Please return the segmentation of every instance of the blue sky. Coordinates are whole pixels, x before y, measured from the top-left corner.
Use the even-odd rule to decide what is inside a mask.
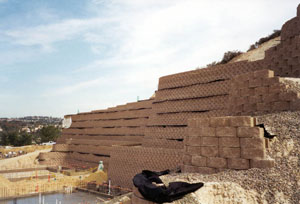
[[[297,0],[254,0],[250,1],[230,0],[225,1],[219,0],[103,0],[0,0],[0,117],[18,117],[30,115],[44,115],[61,117],[66,114],[101,109],[129,102],[136,101],[138,95],[140,99],[147,99],[156,91],[160,76],[191,70],[222,58],[223,53],[229,50],[247,50],[250,44],[269,34],[275,29],[280,29],[283,23],[296,15]]]

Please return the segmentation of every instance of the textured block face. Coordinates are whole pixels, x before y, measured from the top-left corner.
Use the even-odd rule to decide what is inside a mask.
[[[240,158],[241,156],[241,150],[240,148],[224,147],[219,147],[219,153],[220,157],[227,158]]]
[[[218,147],[218,138],[216,137],[202,137],[202,146],[209,146]]]
[[[256,159],[252,159],[254,160],[250,160],[250,167],[253,168],[271,168],[275,166],[275,160],[273,159],[267,159],[263,160],[262,158],[262,160]]]
[[[206,167],[207,165],[207,159],[206,157],[198,156],[193,156],[192,159],[192,165],[199,167]]]
[[[237,117],[233,117],[230,119],[230,123],[232,127],[253,127],[255,125],[254,122],[254,118],[246,116],[241,116]]]
[[[201,155],[207,157],[217,157],[219,154],[218,147],[202,147],[201,150]]]
[[[258,71],[255,71],[254,74],[254,78],[270,78],[274,77],[274,71],[268,70],[262,70]]]
[[[222,147],[240,147],[240,139],[237,137],[221,137],[223,138],[219,138],[219,146]]]
[[[212,137],[216,136],[216,129],[211,127],[201,127],[200,132],[201,132],[201,136],[203,137],[207,137],[211,136]]]
[[[238,127],[237,130],[237,136],[240,137],[257,138],[263,138],[264,136],[264,132],[262,128],[256,127]]]
[[[210,121],[210,126],[213,127],[225,127],[230,125],[230,118],[228,117],[213,117],[215,118],[211,118]]]
[[[217,127],[216,130],[216,136],[221,137],[236,137],[237,131],[235,127]]]
[[[277,111],[285,111],[290,109],[290,102],[286,101],[278,101],[273,103],[275,104],[273,105],[272,110]]]
[[[198,118],[196,119],[197,123],[196,121],[197,127],[209,127],[210,123],[210,119],[208,118]]]
[[[187,146],[185,148],[185,154],[192,155],[192,159],[191,163],[183,163],[196,167],[192,170],[199,172],[199,168],[202,168],[201,172],[206,171],[205,168],[212,169],[215,171],[221,171],[228,168],[231,169],[248,169],[252,166],[261,166],[264,168],[271,165],[269,161],[265,162],[266,150],[266,140],[264,137],[264,129],[255,126],[257,119],[249,116],[231,116],[229,117],[222,117],[210,118],[210,126],[208,127],[197,128],[197,137],[191,136],[186,137],[185,142]],[[192,136],[196,134],[191,131]],[[251,164],[250,166],[250,160],[253,160]]]
[[[190,155],[185,154],[183,157],[183,164],[187,165],[191,165],[192,163],[192,156]]]
[[[227,160],[223,158],[217,157],[209,157],[207,160],[207,165],[208,167],[217,168],[227,168]]]
[[[250,163],[248,159],[234,158],[230,159],[228,159],[228,167],[232,169],[242,170],[245,169],[249,169],[250,167]]]
[[[249,82],[249,86],[250,88],[254,88],[262,86],[262,84],[263,80],[261,78],[258,78],[254,79],[250,79]]]
[[[240,141],[241,148],[256,148],[263,149],[265,146],[265,139],[263,138],[241,138]]]
[[[201,136],[201,129],[199,128],[188,128],[188,133],[190,137],[197,137]]]
[[[188,137],[186,144],[190,146],[202,146],[202,137]]]
[[[266,149],[252,148],[241,148],[241,158],[250,159],[260,159],[265,158],[266,155],[265,150]]]
[[[188,154],[193,155],[200,155],[201,153],[201,147],[188,146],[187,149]]]

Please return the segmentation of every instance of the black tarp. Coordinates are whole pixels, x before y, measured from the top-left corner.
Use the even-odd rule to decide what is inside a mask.
[[[205,184],[201,183],[196,183],[192,184],[184,182],[171,182],[167,188],[159,177],[160,176],[165,175],[170,173],[170,171],[168,170],[157,172],[147,170],[143,170],[142,173],[140,173],[134,176],[133,181],[134,184],[138,189],[142,196],[146,199],[150,201],[158,203],[171,202],[178,199],[182,198],[183,196],[187,194],[195,191],[200,188]]]

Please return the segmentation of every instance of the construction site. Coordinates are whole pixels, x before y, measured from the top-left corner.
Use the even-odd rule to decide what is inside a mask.
[[[282,27],[280,37],[275,38],[225,64],[217,65],[176,74],[160,77],[157,90],[151,98],[101,110],[65,115],[63,133],[53,146],[13,158],[0,160],[0,197],[5,203],[12,199],[34,196],[42,203],[47,203],[42,196],[51,193],[62,193],[85,192],[96,196],[88,203],[100,203],[147,204],[154,203],[143,197],[132,181],[133,177],[144,170],[161,171],[168,169],[181,169],[181,173],[174,173],[160,177],[166,185],[174,181],[182,181],[191,183],[204,182],[204,187],[171,203],[194,203],[198,204],[209,203],[284,203],[300,204],[300,54],[300,4],[297,9],[297,16],[287,21]],[[64,203],[56,199],[56,203]]]

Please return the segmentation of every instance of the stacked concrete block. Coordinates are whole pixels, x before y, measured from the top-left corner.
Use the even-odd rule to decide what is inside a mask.
[[[184,164],[183,169],[184,172],[192,172],[206,174],[215,173],[227,169],[231,169],[240,170],[252,168],[263,168],[272,167],[274,164],[274,160],[266,159],[266,147],[263,129],[255,126],[255,118],[247,116],[240,116],[232,117],[228,116],[226,117],[198,118],[189,120],[188,130],[189,130],[188,136],[185,139],[185,143],[183,163]]]
[[[234,76],[244,73],[261,69],[262,65],[262,61],[255,62],[240,62],[196,70],[163,77],[160,78],[158,90],[152,107],[152,113],[149,117],[148,124],[145,131],[145,136],[143,142],[143,146],[148,147],[155,147],[155,146],[173,149],[178,149],[183,148],[183,142],[182,140],[186,134],[186,128],[188,119],[192,117],[211,117],[228,115],[227,105],[230,87],[230,79]]]
[[[114,146],[111,153],[111,157],[109,163],[108,177],[112,180],[112,185],[116,186],[120,186],[129,188],[133,187],[132,179],[135,175],[143,170],[148,169],[146,170],[160,171],[168,169],[173,169],[178,167],[182,162],[183,153],[184,152],[170,149],[156,148],[132,147]]]
[[[214,66],[182,73],[161,77],[155,99],[126,104],[106,109],[71,115],[72,121],[71,128],[63,130],[63,136],[58,141],[53,150],[66,156],[56,160],[72,166],[81,165],[89,166],[96,165],[98,159],[106,159],[112,156],[109,165],[109,173],[116,185],[131,187],[131,178],[145,168],[151,170],[161,170],[178,166],[183,158],[185,171],[190,172],[213,173],[227,168],[234,169],[247,169],[253,167],[262,168],[272,166],[274,161],[265,159],[265,141],[261,134],[261,129],[254,126],[255,122],[253,118],[247,117],[219,117],[233,115],[251,115],[290,110],[300,110],[299,93],[281,77],[300,77],[300,34],[299,19],[300,7],[298,7],[298,16],[285,24],[282,29],[281,40],[280,44],[267,50],[265,54],[265,59],[253,62],[245,61]],[[48,163],[45,155],[41,162]],[[129,147],[143,144],[141,148],[131,147]],[[199,118],[193,121],[188,122],[190,118]],[[270,70],[262,70],[266,68]]]
[[[283,41],[287,40],[296,36],[299,35],[300,31],[300,4],[297,9],[297,16],[294,18],[288,21],[282,26],[282,30],[281,37]]]
[[[265,54],[264,65],[265,68],[273,70],[275,72],[275,76],[288,77],[300,77],[300,66],[299,68],[300,60],[300,53],[299,49],[300,45],[300,22],[299,7],[298,5],[297,15],[298,16],[290,20],[283,25],[281,31],[281,43],[278,45],[267,50]]]
[[[298,108],[297,104],[299,104],[300,94],[292,89],[284,82],[284,78],[274,77],[274,72],[270,70],[259,70],[261,71],[252,72],[237,76],[232,79],[232,84],[229,97],[228,106],[228,110],[231,111],[232,115],[250,115],[266,113],[282,111],[295,110]]]
[[[71,128],[63,129],[62,136],[53,147],[53,152],[66,152],[73,157],[65,157],[65,159],[59,160],[62,166],[67,159],[71,159],[73,165],[77,160],[79,164],[87,165],[83,162],[87,162],[88,166],[97,166],[99,161],[96,161],[99,159],[109,157],[111,148],[114,145],[124,145],[128,146],[137,145],[141,145],[148,119],[151,112],[152,104],[152,100],[138,101],[140,102],[129,103],[111,108],[72,115],[68,115],[72,120]],[[40,162],[46,163],[44,158]],[[84,157],[84,155],[88,155],[88,157]]]

